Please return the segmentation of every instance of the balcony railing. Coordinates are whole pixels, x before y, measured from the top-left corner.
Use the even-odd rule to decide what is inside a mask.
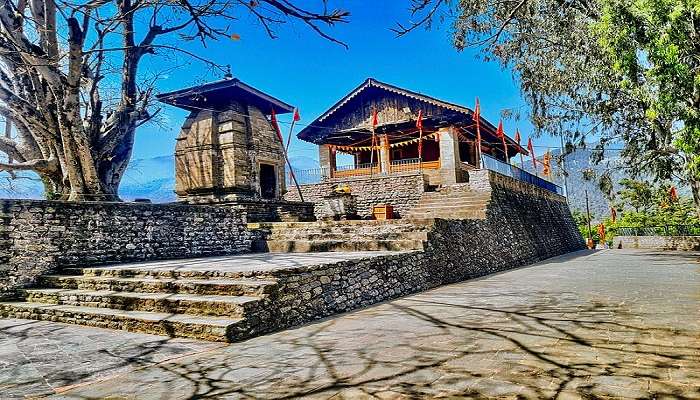
[[[324,180],[332,178],[345,178],[370,175],[383,176],[388,173],[382,172],[379,163],[368,164],[364,164],[340,166],[333,171],[325,167],[301,170],[293,169],[299,184],[309,184],[318,183]],[[419,163],[419,159],[415,159],[391,160],[389,174],[416,171],[421,169],[426,170],[434,170],[439,169],[441,165],[439,160]],[[293,182],[288,172],[287,181],[287,185],[292,185]]]
[[[558,185],[543,178],[539,177],[513,165],[505,163],[504,162],[490,156],[482,154],[482,164],[484,168],[521,181],[526,182],[561,195],[565,195],[563,189]]]
[[[414,171],[422,169],[424,170],[431,169],[439,169],[441,165],[440,160],[432,161],[426,161],[420,162],[419,158],[411,158],[413,159],[392,160],[390,164],[390,172],[393,173],[407,172]]]

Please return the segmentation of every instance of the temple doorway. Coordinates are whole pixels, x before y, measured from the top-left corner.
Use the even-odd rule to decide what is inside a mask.
[[[260,193],[262,198],[269,199],[275,199],[276,197],[277,183],[276,170],[274,165],[260,163]]]

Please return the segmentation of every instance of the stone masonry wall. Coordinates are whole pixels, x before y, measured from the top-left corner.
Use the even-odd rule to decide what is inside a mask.
[[[0,247],[3,251],[0,261],[0,294],[32,283],[39,275],[68,266],[105,263],[231,254],[250,251],[253,235],[247,230],[244,214],[232,207],[222,207],[176,204],[96,203],[74,203],[54,201],[0,200]]]
[[[564,198],[555,194],[492,172],[478,171],[470,177],[470,186],[475,190],[492,192],[486,220],[436,220],[429,232],[425,250],[371,257],[331,264],[276,271],[270,276],[278,280],[279,290],[276,306],[278,314],[270,328],[277,329],[305,322],[439,286],[523,266],[551,257],[585,248]]]
[[[634,249],[652,249],[671,250],[694,251],[700,250],[700,236],[616,236],[613,240],[613,248]]]
[[[343,179],[336,179],[316,184],[300,185],[305,201],[314,203],[316,216],[320,219],[328,213],[324,209],[323,197],[331,193],[334,187],[339,184],[348,184],[353,195],[357,196],[357,210],[359,215],[364,218],[371,217],[373,205],[384,203],[391,204],[397,217],[401,217],[417,204],[424,190],[425,184],[423,177],[419,172],[370,178],[368,177],[359,177]],[[285,195],[285,200],[292,201],[300,201],[299,196],[296,190],[290,189]]]

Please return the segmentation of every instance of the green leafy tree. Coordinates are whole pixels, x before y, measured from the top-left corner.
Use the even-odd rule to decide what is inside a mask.
[[[400,36],[436,20],[452,20],[454,46],[459,50],[472,46],[480,47],[485,60],[493,60],[512,71],[529,106],[530,117],[538,133],[564,136],[571,144],[582,145],[586,138],[594,137],[599,142],[597,159],[601,158],[608,144],[622,142],[630,175],[650,174],[658,180],[681,179],[691,186],[697,212],[700,216],[700,141],[698,128],[700,119],[700,31],[700,12],[697,0],[582,0],[572,1],[548,0],[413,0],[412,11],[419,17],[409,26],[399,25],[395,30]]]
[[[636,212],[645,211],[651,208],[651,207],[654,202],[654,191],[651,184],[645,181],[639,181],[627,178],[625,178],[619,182],[624,187],[618,192],[618,196],[622,203],[628,205],[633,208]]]

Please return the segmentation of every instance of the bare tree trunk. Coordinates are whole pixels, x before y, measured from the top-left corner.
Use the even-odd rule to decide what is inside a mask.
[[[700,179],[694,179],[690,181],[690,184],[693,197],[694,202],[699,219],[700,217]]]

